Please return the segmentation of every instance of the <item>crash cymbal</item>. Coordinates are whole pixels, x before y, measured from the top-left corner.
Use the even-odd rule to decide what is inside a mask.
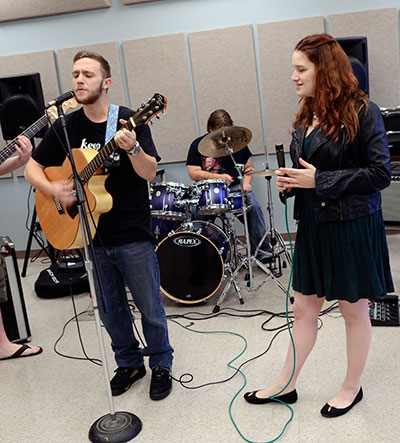
[[[259,177],[271,177],[275,175],[275,171],[277,171],[277,169],[266,169],[264,170],[254,171],[250,173],[244,174],[248,176]]]
[[[211,132],[200,141],[198,148],[201,155],[208,157],[222,157],[227,156],[231,153],[235,153],[246,147],[251,140],[252,136],[251,131],[245,127],[233,126],[227,126]]]

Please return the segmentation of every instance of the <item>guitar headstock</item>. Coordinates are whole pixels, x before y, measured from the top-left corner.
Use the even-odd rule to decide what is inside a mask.
[[[76,108],[79,105],[74,97],[63,102],[62,105],[63,111],[66,112],[70,109]],[[56,120],[58,117],[58,111],[56,106],[50,106],[46,111],[46,112],[48,116],[51,120]]]
[[[132,124],[132,128],[140,124],[146,124],[153,118],[166,109],[167,103],[166,97],[156,92],[150,100],[146,103],[141,106],[134,115],[130,118],[128,123]]]

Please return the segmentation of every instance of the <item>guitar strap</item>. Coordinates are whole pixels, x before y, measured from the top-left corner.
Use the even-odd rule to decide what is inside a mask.
[[[105,139],[105,145],[113,138],[116,132],[117,126],[118,116],[119,110],[119,106],[110,103],[109,107],[107,121]],[[104,173],[109,173],[112,166],[113,167],[119,167],[120,163],[120,158],[119,153],[113,152],[107,161],[103,165],[103,169]]]
[[[106,144],[112,139],[116,132],[117,126],[117,122],[119,110],[119,106],[110,103],[108,113],[106,132],[105,137],[105,144]]]

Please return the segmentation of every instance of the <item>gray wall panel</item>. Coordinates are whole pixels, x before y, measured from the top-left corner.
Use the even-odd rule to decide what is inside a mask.
[[[158,0],[122,0],[123,4],[126,5],[130,5],[134,4],[150,2],[155,1],[160,1]]]
[[[16,0],[12,1],[8,0],[0,0],[0,22],[22,19],[46,16],[65,13],[105,8],[109,8],[111,5],[111,0],[37,0]]]
[[[264,143],[262,131],[259,92],[257,79],[252,25],[243,26],[189,33],[189,42],[200,127],[200,132],[205,134],[207,120],[211,112],[219,108],[224,108],[229,112],[236,125],[246,127],[252,131],[253,137],[250,146],[252,153],[264,153]]]
[[[266,133],[268,152],[275,153],[275,144],[283,143],[286,151],[288,149],[291,136],[292,123],[299,106],[295,86],[290,80],[293,71],[292,64],[292,56],[295,45],[302,38],[309,34],[324,32],[324,17],[314,17],[310,18],[284,21],[272,23],[266,23],[258,25],[259,50],[262,80],[263,100],[266,122]]]
[[[189,145],[196,135],[195,130],[195,125],[187,52],[184,34],[180,33],[170,35],[126,41],[122,43],[131,102],[132,106],[136,107],[157,92],[167,96],[167,115],[150,127],[159,153],[164,163],[181,161],[185,161]]]

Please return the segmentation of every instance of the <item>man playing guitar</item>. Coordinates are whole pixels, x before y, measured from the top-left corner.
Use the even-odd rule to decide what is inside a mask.
[[[131,109],[121,106],[117,110],[116,131],[114,140],[118,147],[115,152],[120,158],[111,168],[109,175],[105,182],[105,189],[112,198],[112,209],[100,215],[94,241],[97,260],[99,267],[100,279],[96,279],[96,294],[101,318],[112,340],[112,346],[118,367],[111,382],[113,396],[122,394],[136,381],[145,376],[144,356],[149,356],[149,365],[152,371],[150,398],[156,401],[165,398],[172,390],[171,370],[173,350],[169,342],[165,312],[161,300],[158,264],[152,240],[147,181],[154,179],[159,158],[148,125],[140,124],[131,131],[122,126],[135,114]],[[80,51],[75,55],[72,74],[75,99],[84,106],[66,116],[66,124],[71,146],[78,148],[71,151],[89,151],[93,154],[102,149],[106,142],[113,106],[109,103],[107,92],[112,82],[109,63],[99,54],[88,51]],[[65,217],[76,203],[72,182],[66,177],[61,180],[49,180],[45,169],[55,166],[60,167],[66,162],[65,139],[60,122],[58,119],[49,130],[35,151],[26,168],[25,177],[38,191],[59,202]],[[141,349],[134,333],[125,285],[127,285],[141,314],[143,330],[147,345],[146,349]],[[104,293],[108,310],[104,306],[100,296],[100,284]],[[97,196],[94,206],[101,206],[102,196]]]

